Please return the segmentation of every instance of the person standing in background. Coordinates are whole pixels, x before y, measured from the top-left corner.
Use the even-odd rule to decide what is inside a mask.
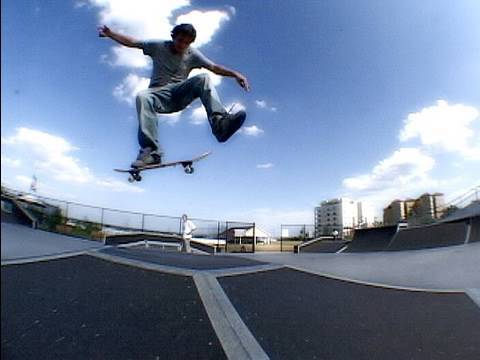
[[[192,221],[188,219],[188,217],[185,213],[182,217],[183,230],[182,239],[183,237],[182,252],[191,253],[190,240],[191,242],[193,231],[197,230],[195,225]]]

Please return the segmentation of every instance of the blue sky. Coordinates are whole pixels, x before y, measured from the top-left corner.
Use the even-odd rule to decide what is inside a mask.
[[[254,221],[270,232],[278,232],[280,223],[313,223],[313,209],[320,201],[345,195],[365,203],[370,217],[381,217],[381,209],[396,198],[406,198],[437,190],[445,193],[447,201],[480,183],[480,3],[476,1],[293,1],[132,1],[94,0],[31,2],[2,0],[2,183],[26,191],[33,173],[37,176],[39,194],[95,205],[178,216],[187,211],[192,217]],[[224,145],[215,142],[198,100],[182,113],[160,118],[160,138],[168,159],[190,157],[211,149],[211,157],[199,163],[194,175],[188,176],[177,168],[145,173],[143,182],[132,185],[111,169],[128,165],[136,155],[137,114],[132,103],[136,91],[145,87],[150,73],[150,61],[139,50],[118,48],[111,40],[98,38],[96,28],[100,23],[140,39],[167,38],[174,23],[193,22],[199,35],[194,45],[215,62],[240,71],[248,77],[253,91],[246,93],[231,79],[212,76],[224,104],[240,103],[248,112],[245,128]]]

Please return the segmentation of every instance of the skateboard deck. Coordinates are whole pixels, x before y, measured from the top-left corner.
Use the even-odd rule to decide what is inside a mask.
[[[193,163],[202,160],[212,153],[210,152],[206,152],[191,159],[174,161],[168,162],[136,168],[122,169],[114,169],[114,171],[124,173],[128,173],[131,175],[128,179],[129,182],[139,181],[143,180],[140,174],[143,171],[181,165],[182,165],[186,174],[192,174],[194,171]]]

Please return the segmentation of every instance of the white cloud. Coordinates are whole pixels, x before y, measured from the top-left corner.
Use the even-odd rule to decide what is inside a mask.
[[[280,236],[280,229],[282,224],[299,224],[312,225],[314,222],[314,213],[313,209],[304,210],[300,209],[280,209],[262,208],[258,208],[248,212],[251,218],[255,219],[255,223],[261,228],[269,232],[275,236]]]
[[[108,189],[115,192],[127,192],[140,193],[144,191],[143,189],[131,184],[120,181],[113,179],[108,178],[106,179],[99,179],[94,181],[94,185],[104,188]],[[54,194],[60,198],[69,198],[76,197],[71,194],[56,191],[54,187],[50,186],[44,181],[37,181],[37,188],[43,193],[47,193],[51,196]],[[24,175],[17,175],[14,179],[18,182],[15,187],[16,188],[18,186],[29,189],[32,182],[32,178]]]
[[[2,154],[1,157],[1,161],[2,165],[3,165],[14,168],[18,168],[22,164],[21,160],[17,159],[13,159]]]
[[[8,147],[9,151],[15,152],[21,162],[28,165],[37,173],[41,174],[45,182],[51,179],[62,182],[66,182],[70,184],[91,185],[103,187],[116,191],[129,191],[138,192],[143,190],[131,185],[123,186],[111,179],[103,179],[97,176],[86,166],[82,164],[80,160],[71,154],[79,149],[61,137],[37,130],[22,127],[17,129],[15,134],[2,140],[3,145]],[[18,174],[17,180],[25,182],[27,179]],[[27,180],[31,183],[31,177]]]
[[[419,149],[413,148],[401,148],[389,157],[381,161],[374,167],[370,173],[344,179],[343,183],[346,188],[350,190],[372,191],[390,188],[398,188],[427,178],[428,174],[435,164],[435,160],[431,157],[423,153]]]
[[[234,15],[236,14],[236,8],[233,6],[227,6],[227,8],[233,16]]]
[[[239,101],[235,101],[226,105],[226,107],[227,111],[233,113],[241,110],[246,111],[246,107],[240,102]]]
[[[172,126],[179,122],[181,117],[181,112],[177,112],[175,113],[163,114],[159,114],[159,120],[161,123],[165,123]]]
[[[475,146],[464,150],[463,153],[464,157],[469,160],[480,161],[480,144]],[[478,135],[479,137],[480,135],[480,134]]]
[[[99,19],[101,24],[105,24],[134,37],[147,39],[156,38],[170,38],[170,33],[172,26],[170,22],[173,12],[190,5],[190,1],[186,0],[175,0],[163,1],[141,0],[132,1],[126,0],[90,0],[91,5],[99,9]]]
[[[399,198],[416,197],[425,192],[431,192],[439,190],[444,183],[432,178],[430,173],[435,165],[435,159],[416,148],[400,148],[390,156],[380,161],[369,173],[343,179],[343,185],[347,192],[343,195],[354,199],[363,203],[365,207],[372,210],[367,214],[370,222],[375,214],[380,221],[382,217],[382,209],[395,199]]]
[[[144,69],[150,66],[150,61],[148,57],[144,55],[142,51],[138,49],[130,48],[122,46],[115,46],[110,49],[113,54],[113,60],[111,60],[109,56],[104,54],[101,58],[101,61],[107,63],[112,66],[118,66],[136,69]]]
[[[16,134],[6,139],[6,144],[29,150],[30,154],[29,159],[36,167],[50,173],[55,179],[65,181],[71,181],[79,183],[84,183],[91,180],[92,176],[90,170],[86,167],[80,165],[78,160],[69,154],[78,149],[67,141],[60,137],[36,130],[25,128],[18,128]]]
[[[204,105],[201,105],[192,110],[190,117],[191,119],[191,123],[195,125],[201,125],[207,122],[207,117],[206,112],[203,106]]]
[[[78,0],[74,2],[74,7],[77,8],[81,8],[88,7],[89,5],[88,1],[84,0]]]
[[[480,160],[480,142],[479,111],[473,107],[459,104],[449,105],[446,101],[440,100],[433,105],[409,114],[399,135],[400,142],[408,145],[400,148],[391,155],[378,163],[370,172],[343,179],[343,188],[347,191],[344,195],[369,204],[375,209],[376,215],[380,220],[382,216],[382,209],[395,199],[414,198],[426,192],[444,192],[446,197],[460,187],[472,186],[472,163],[466,161]],[[461,177],[448,176],[448,164],[453,164],[458,168],[465,169]],[[435,178],[432,175],[434,168],[437,175],[443,173],[443,177]],[[412,147],[413,140],[420,140]]]
[[[120,181],[113,179],[107,178],[105,179],[100,179],[96,181],[96,185],[106,188],[115,192],[129,192],[140,193],[144,191],[143,189],[131,184],[126,183],[122,181]]]
[[[272,163],[265,163],[263,164],[258,164],[257,163],[256,168],[261,169],[268,169],[273,167],[275,165]]]
[[[121,84],[114,88],[113,95],[119,100],[127,103],[130,105],[134,105],[136,95],[140,91],[148,88],[149,83],[149,79],[142,77],[140,77],[134,74],[130,74],[126,77],[125,77]]]
[[[32,181],[32,178],[24,175],[18,175],[16,176],[15,177],[16,182],[17,181],[20,186],[27,187],[27,186],[29,187]]]
[[[199,69],[194,69],[190,72],[189,77],[189,78],[200,74],[207,74],[210,78],[212,84],[216,87],[218,87],[221,83],[223,78],[222,77],[222,76],[215,74],[208,70],[203,68]]]
[[[72,200],[78,197],[70,192],[64,192],[54,186],[49,185],[48,183],[43,181],[37,180],[37,194],[53,198],[62,199],[67,199]],[[24,175],[16,175],[14,184],[9,182],[6,183],[8,187],[16,190],[30,192],[31,190],[32,177]]]
[[[266,106],[266,101],[262,100],[256,100],[255,102],[258,107],[263,109],[266,108],[267,104]]]
[[[480,130],[475,134],[474,124],[480,120],[479,115],[479,111],[473,107],[460,104],[450,105],[445,100],[439,100],[435,105],[424,108],[418,112],[410,113],[404,121],[404,126],[399,137],[402,142],[418,138],[423,146],[434,147],[438,150],[449,152],[455,152],[473,160],[480,160]]]
[[[246,127],[245,127],[240,130],[240,132],[247,136],[256,137],[257,137],[264,133],[264,130],[263,130],[254,125]]]
[[[176,24],[186,23],[190,23],[196,28],[197,32],[197,37],[195,41],[195,46],[200,47],[210,42],[215,34],[220,28],[221,24],[226,21],[230,20],[230,16],[224,11],[218,10],[204,11],[194,10],[186,14],[180,15],[176,20]]]
[[[276,112],[278,108],[270,106],[265,100],[256,100],[255,102],[258,108],[268,110],[274,112]]]

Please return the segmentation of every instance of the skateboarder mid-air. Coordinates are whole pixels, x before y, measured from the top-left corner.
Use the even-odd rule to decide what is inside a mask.
[[[185,109],[194,99],[199,98],[205,108],[212,132],[219,142],[225,142],[242,126],[246,117],[245,111],[241,110],[234,113],[227,112],[221,103],[218,95],[207,74],[202,74],[188,78],[190,71],[195,68],[205,68],[216,74],[234,78],[243,89],[249,92],[249,84],[247,78],[238,72],[214,63],[198,50],[190,46],[196,38],[196,29],[190,24],[181,24],[174,27],[171,33],[172,41],[139,41],[130,37],[115,32],[106,26],[98,27],[100,37],[109,37],[118,43],[128,47],[142,49],[144,54],[150,56],[153,61],[153,68],[148,89],[139,92],[136,97],[136,104],[139,123],[138,138],[140,149],[137,159],[130,165],[136,169],[148,165],[161,164],[163,152],[158,140],[158,124],[157,113],[172,113]]]

